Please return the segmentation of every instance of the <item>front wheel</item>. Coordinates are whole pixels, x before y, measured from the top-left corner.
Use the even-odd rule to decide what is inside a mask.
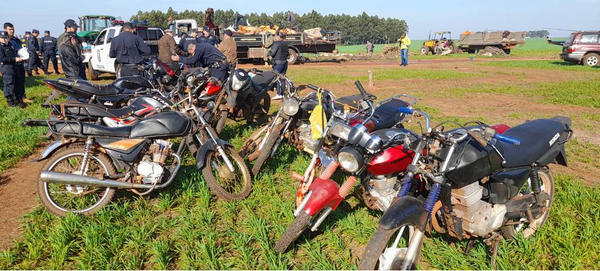
[[[42,204],[52,213],[60,216],[64,216],[68,213],[81,213],[85,215],[90,215],[107,205],[111,200],[115,192],[115,188],[102,187],[90,185],[74,185],[42,182],[44,181],[38,179],[38,191]],[[86,172],[81,172],[81,165],[85,151],[83,145],[75,145],[59,151],[49,159],[43,167],[42,170],[81,175],[103,179],[107,176],[115,175],[116,171],[110,159],[106,154],[99,152],[91,151],[89,161]]]
[[[305,229],[307,229],[313,217],[304,211],[302,211],[295,219],[292,224],[288,227],[284,233],[277,242],[274,249],[278,253],[284,253],[290,245],[292,243],[300,236]]]
[[[258,158],[252,168],[253,176],[257,176],[258,173],[268,158],[269,158],[273,155],[274,149],[273,147],[276,145],[277,141],[281,136],[281,132],[285,124],[284,122],[280,124],[276,125],[269,135],[263,147],[259,150],[259,154]]]
[[[232,147],[224,146],[224,151],[232,165],[233,165],[234,171],[232,172],[227,165],[221,154],[217,151],[210,152],[206,157],[206,165],[202,171],[205,179],[212,192],[220,198],[228,201],[241,200],[248,196],[252,188],[252,181],[250,173],[242,157],[239,156]]]
[[[224,110],[220,112],[218,120],[217,119],[215,130],[217,134],[220,134],[222,131],[225,125],[226,121],[228,117],[228,111],[226,110]]]
[[[416,225],[404,224],[397,228],[391,229],[378,228],[373,235],[364,251],[358,266],[358,270],[393,270],[408,269],[415,270],[419,258],[423,243],[423,233],[417,229]],[[409,244],[413,243],[412,248]]]

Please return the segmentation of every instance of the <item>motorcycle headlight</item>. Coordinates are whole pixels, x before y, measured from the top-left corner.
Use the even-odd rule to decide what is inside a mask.
[[[299,110],[299,103],[296,99],[292,98],[290,98],[285,101],[282,106],[283,110],[284,113],[288,116],[294,116]]]
[[[353,148],[347,146],[347,147],[342,148],[338,154],[337,158],[340,165],[343,169],[351,173],[357,172],[362,166],[364,162],[363,157],[360,152]]]
[[[187,83],[187,85],[191,85],[192,84],[194,80],[194,76],[188,76],[186,81]]]
[[[249,77],[247,72],[241,69],[236,69],[233,74],[232,79],[231,86],[232,90],[236,91],[240,91],[245,85],[249,80]]]
[[[345,123],[336,121],[332,126],[330,129],[330,133],[334,136],[346,141],[348,140],[349,134],[352,128],[348,125]]]

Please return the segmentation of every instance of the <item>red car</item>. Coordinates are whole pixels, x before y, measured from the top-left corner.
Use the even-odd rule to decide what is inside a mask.
[[[562,52],[560,55],[561,59],[571,63],[589,66],[600,66],[600,31],[586,31],[584,32],[573,32],[564,42],[560,41],[554,41],[548,40],[549,43],[563,46]]]

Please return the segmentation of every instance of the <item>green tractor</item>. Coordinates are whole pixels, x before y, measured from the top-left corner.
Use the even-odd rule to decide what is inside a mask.
[[[116,19],[116,17],[108,15],[84,15],[79,18],[79,29],[77,34],[81,38],[83,42],[89,43],[91,41],[95,40],[101,30],[102,30],[113,25],[113,23]]]

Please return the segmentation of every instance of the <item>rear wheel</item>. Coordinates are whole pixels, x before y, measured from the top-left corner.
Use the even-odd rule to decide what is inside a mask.
[[[268,158],[272,157],[273,148],[277,142],[281,135],[281,132],[285,123],[282,123],[275,126],[269,135],[266,142],[263,146],[259,151],[260,153],[255,163],[252,168],[253,176],[257,176],[258,173]]]
[[[427,55],[429,52],[430,51],[428,46],[422,46],[420,50],[420,53],[423,55]]]
[[[293,65],[297,62],[298,58],[298,54],[294,49],[290,48],[288,50],[289,54],[287,59],[288,65]]]
[[[49,183],[38,180],[38,191],[42,204],[51,212],[62,217],[68,213],[81,213],[86,215],[90,215],[107,205],[111,200],[115,192],[115,188],[102,187],[90,185],[74,185],[53,183]],[[88,176],[103,179],[107,176],[116,174],[116,171],[109,157],[105,153],[90,151],[90,157],[86,172],[81,172],[81,165],[85,151],[83,145],[75,145],[61,150],[56,153],[47,161],[42,170],[74,174]]]
[[[308,227],[313,217],[308,214],[304,211],[301,211],[299,215],[295,219],[276,243],[274,248],[277,253],[284,253],[287,249]]]
[[[590,54],[586,54],[583,59],[583,64],[587,66],[596,66],[600,65],[600,55],[599,55],[595,53],[588,53]]]
[[[234,170],[233,172],[229,169],[223,158],[217,150],[209,153],[206,158],[206,165],[202,171],[205,179],[209,187],[214,194],[223,199],[229,201],[245,199],[249,194],[252,188],[252,180],[248,169],[242,157],[239,156],[232,147],[224,146],[224,150],[228,158],[232,163]]]
[[[504,226],[501,229],[503,236],[508,240],[516,238],[518,234],[522,233],[525,239],[531,237],[538,229],[542,227],[549,216],[553,202],[555,185],[553,177],[549,169],[544,169],[542,170],[538,170],[538,174],[539,178],[541,191],[549,194],[549,199],[543,205],[547,210],[538,216],[533,222],[524,217],[511,221],[514,222],[522,222],[517,224]],[[520,192],[521,195],[526,195],[532,193],[530,187],[531,187],[529,178]]]
[[[244,109],[243,115],[247,122],[248,123],[254,123],[255,121],[259,124],[265,123],[268,119],[268,115],[270,107],[271,99],[266,91],[260,94],[253,99],[255,99],[252,105],[250,110]]]
[[[373,235],[364,251],[358,266],[358,270],[401,270],[405,264],[410,269],[416,269],[423,243],[423,234],[416,230],[416,226],[411,224],[404,224],[397,228],[391,229],[378,228]],[[419,238],[414,240],[417,244],[416,248],[411,259],[407,259],[409,247],[409,245],[413,238]]]

